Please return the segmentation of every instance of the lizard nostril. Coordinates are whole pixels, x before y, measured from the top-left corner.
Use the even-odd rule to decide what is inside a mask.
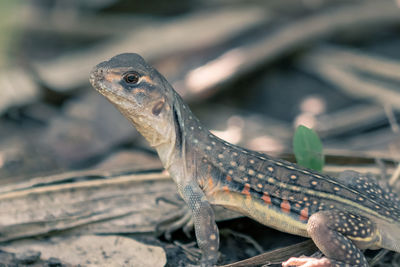
[[[104,69],[102,68],[95,68],[91,71],[90,75],[89,80],[93,85],[97,83],[96,81],[99,81],[103,79],[104,77]]]
[[[101,78],[104,74],[104,70],[103,68],[99,68],[94,71],[94,76],[98,77],[96,78]]]
[[[95,70],[94,70],[93,74],[96,76],[99,76],[103,74],[103,69],[99,68]]]

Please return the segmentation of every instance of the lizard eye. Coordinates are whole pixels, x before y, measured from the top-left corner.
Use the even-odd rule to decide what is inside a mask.
[[[129,84],[137,84],[139,81],[139,74],[138,74],[134,72],[128,72],[130,73],[126,73],[123,77],[124,81]]]

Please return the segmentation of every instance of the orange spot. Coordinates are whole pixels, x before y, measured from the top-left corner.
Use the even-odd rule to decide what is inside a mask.
[[[266,204],[271,204],[271,199],[268,193],[264,192],[263,196],[260,198],[263,199]]]
[[[152,80],[149,76],[143,76],[142,75],[141,80],[143,80],[147,83],[151,85],[153,85],[154,84]]]
[[[224,192],[229,193],[230,191],[228,186],[223,186],[223,188],[222,188]]]
[[[307,220],[308,220],[309,213],[308,208],[309,207],[307,207],[303,208],[300,212],[300,220],[306,221]]]
[[[209,188],[213,188],[213,179],[212,178],[208,178],[208,186]]]
[[[228,175],[227,174],[226,179],[229,183],[230,182],[232,181],[232,177]]]
[[[290,203],[286,200],[282,200],[280,207],[281,207],[282,212],[289,213],[290,213],[291,208]]]
[[[243,191],[242,189],[242,193],[248,196],[250,196],[250,184],[246,183],[244,186]]]
[[[117,81],[121,80],[122,77],[121,76],[119,73],[111,72],[109,74],[108,72],[105,76],[105,78],[107,81],[114,82],[112,81]]]

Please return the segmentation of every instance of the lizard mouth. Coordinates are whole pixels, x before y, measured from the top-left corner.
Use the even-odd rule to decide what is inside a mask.
[[[126,100],[126,96],[122,95],[121,94],[118,89],[114,88],[114,85],[107,78],[107,71],[102,68],[96,65],[90,73],[89,80],[94,89],[107,98],[110,102],[115,103],[120,103]]]

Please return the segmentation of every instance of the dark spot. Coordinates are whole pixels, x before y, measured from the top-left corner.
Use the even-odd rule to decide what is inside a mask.
[[[165,103],[164,99],[162,100],[161,100],[155,104],[152,110],[153,115],[158,116],[161,112],[163,108]]]
[[[177,113],[175,106],[173,109],[173,115],[175,124],[176,140],[176,148],[178,149],[179,153],[181,153],[182,145],[182,131],[180,122],[179,117]]]

